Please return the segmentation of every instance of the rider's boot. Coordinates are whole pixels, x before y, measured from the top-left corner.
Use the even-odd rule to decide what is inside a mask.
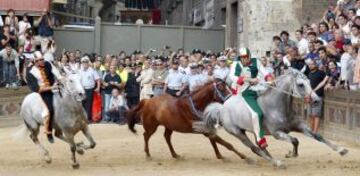
[[[45,133],[47,136],[47,138],[50,143],[54,143],[54,138],[53,138],[51,126],[50,121],[50,115],[46,116],[45,119],[44,123],[45,129]]]

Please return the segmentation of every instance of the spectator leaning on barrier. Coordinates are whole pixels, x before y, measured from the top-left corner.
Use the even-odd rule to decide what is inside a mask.
[[[90,60],[88,56],[84,56],[86,57],[81,58],[82,67],[79,72],[80,74],[82,86],[83,86],[85,90],[86,98],[83,102],[83,105],[87,113],[88,119],[90,123],[92,120],[92,108],[94,91],[99,92],[100,90],[100,78],[98,74],[89,66],[90,62]]]
[[[105,122],[111,122],[123,124],[125,123],[125,111],[129,109],[126,103],[125,97],[124,96],[120,94],[120,90],[116,88],[113,88],[112,90],[111,97],[109,101],[109,107],[105,112],[107,117],[109,117],[109,120]]]
[[[54,24],[52,17],[47,9],[44,9],[39,19],[35,21],[35,25],[38,26],[38,33],[41,38],[41,50],[43,51],[46,46],[46,39],[52,39],[52,38],[54,34],[53,28]]]
[[[319,96],[319,100],[315,101],[313,101],[310,104],[309,114],[311,118],[311,129],[316,133],[318,132],[319,124],[322,113],[323,100],[324,92],[324,86],[326,85],[328,78],[324,71],[319,70],[317,65],[316,64],[313,60],[310,60],[308,64],[310,69],[310,74],[309,72],[308,77],[310,81],[311,86],[314,92]]]

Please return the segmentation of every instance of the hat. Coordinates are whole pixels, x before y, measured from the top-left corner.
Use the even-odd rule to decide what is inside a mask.
[[[199,53],[201,53],[201,50],[199,49],[195,49],[191,52],[194,54]]]
[[[206,57],[202,59],[202,63],[205,64],[210,63],[211,60],[208,58]]]
[[[81,62],[90,62],[90,60],[88,56],[85,56],[81,58]]]
[[[198,68],[198,64],[196,63],[190,63],[189,65],[190,69],[194,69]]]
[[[220,61],[226,61],[227,60],[226,56],[220,56],[220,58],[219,56],[217,60]]]
[[[250,59],[251,55],[250,50],[247,48],[241,48],[240,47],[239,52],[240,57],[244,56],[248,56]]]
[[[39,51],[35,51],[33,55],[34,55],[34,60],[42,59],[43,58],[43,54]]]

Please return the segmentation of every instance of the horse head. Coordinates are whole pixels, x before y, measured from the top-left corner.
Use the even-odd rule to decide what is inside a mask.
[[[290,91],[292,94],[294,96],[298,98],[311,97],[311,98],[313,101],[317,101],[319,98],[316,93],[315,93],[311,87],[311,85],[309,79],[301,72],[295,69],[291,68],[289,68],[289,70],[287,74],[285,74],[291,77],[290,85],[291,84],[292,84],[290,87]]]
[[[66,69],[63,69],[61,70],[63,77],[61,80],[59,80],[61,86],[60,87],[64,90],[63,92],[67,93],[69,96],[74,98],[75,100],[80,102],[86,98],[85,95],[85,91],[81,83],[81,78],[79,73],[75,71]]]

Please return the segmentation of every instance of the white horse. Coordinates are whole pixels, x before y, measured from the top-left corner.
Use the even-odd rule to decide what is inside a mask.
[[[93,139],[88,128],[86,113],[83,108],[81,102],[85,97],[84,90],[80,81],[80,74],[73,72],[64,72],[64,79],[57,90],[53,90],[54,94],[53,102],[54,108],[54,115],[52,124],[54,128],[56,137],[70,144],[72,164],[73,168],[79,168],[79,164],[77,163],[75,154],[76,150],[80,154],[84,153],[84,149],[94,148],[96,144]],[[25,125],[15,136],[19,136],[25,134],[26,132],[30,132],[30,137],[34,143],[38,146],[43,155],[44,159],[47,163],[51,163],[51,158],[48,152],[40,142],[38,138],[39,129],[43,124],[44,113],[46,113],[46,107],[39,93],[31,93],[24,98],[21,108],[20,115],[23,118]],[[91,145],[84,145],[82,142],[77,144],[74,141],[74,136],[80,131],[82,131],[89,141]]]
[[[289,135],[288,133],[293,131],[300,132],[319,141],[324,143],[334,150],[339,152],[339,154],[344,155],[348,152],[345,148],[334,145],[320,135],[312,132],[304,120],[295,116],[295,112],[292,107],[292,102],[294,97],[303,98],[310,95],[315,102],[318,98],[317,95],[313,92],[308,79],[300,72],[296,70],[290,69],[289,72],[276,79],[276,87],[270,86],[266,92],[258,98],[258,102],[264,113],[262,125],[267,135],[272,135],[277,139],[292,143],[294,148],[286,157],[298,157],[298,149],[299,141],[294,137]],[[266,149],[264,151],[250,141],[245,132],[248,131],[254,133],[251,114],[250,110],[247,108],[245,100],[240,96],[233,96],[224,103],[225,104],[214,103],[208,106],[205,110],[204,115],[205,113],[204,121],[208,129],[214,129],[218,125],[224,126],[225,130],[242,141],[246,146],[250,148],[253,152],[269,161],[275,166],[283,168],[284,166],[281,161],[273,158]],[[199,128],[199,131],[204,130]]]

